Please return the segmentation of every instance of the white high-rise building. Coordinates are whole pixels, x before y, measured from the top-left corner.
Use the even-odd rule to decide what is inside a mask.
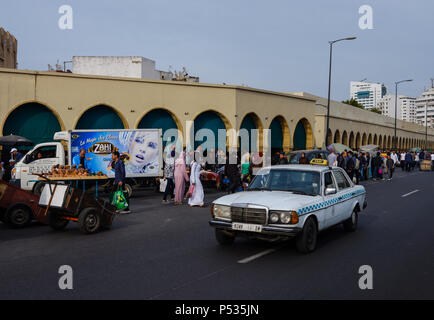
[[[376,107],[381,111],[382,114],[390,117],[395,118],[395,100],[396,95],[386,95],[378,100]],[[397,115],[397,119],[402,119],[402,98],[406,97],[402,95],[398,95]]]
[[[415,107],[416,98],[410,97],[400,97],[399,100],[400,100],[401,112],[401,120],[407,121],[408,122],[417,123],[416,118],[416,105]]]
[[[376,83],[360,82],[350,81],[350,98],[354,99],[364,106],[367,109],[371,109],[377,106],[378,102],[387,94],[387,90],[384,84]]]
[[[418,124],[425,126],[426,124],[425,118],[427,115],[428,127],[434,128],[434,88],[433,83],[430,88],[424,92],[423,92],[421,97],[415,100],[416,114],[416,120]],[[427,109],[427,114],[425,113]]]

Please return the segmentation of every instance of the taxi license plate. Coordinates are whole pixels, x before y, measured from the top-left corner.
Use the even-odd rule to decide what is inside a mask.
[[[241,231],[258,232],[258,233],[262,232],[262,225],[253,224],[237,223],[232,223],[232,229],[235,230]]]

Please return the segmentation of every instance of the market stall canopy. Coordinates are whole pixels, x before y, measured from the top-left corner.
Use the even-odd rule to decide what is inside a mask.
[[[380,146],[371,144],[369,145],[365,145],[360,147],[360,151],[365,152],[370,152],[370,153],[374,152],[379,151],[379,147]]]
[[[4,136],[0,137],[0,145],[5,146],[33,146],[34,144],[33,142],[28,139],[27,138],[11,134],[11,135]]]
[[[330,152],[333,151],[336,153],[341,153],[345,151],[354,151],[351,148],[343,144],[338,143],[334,143],[330,145],[327,148]]]

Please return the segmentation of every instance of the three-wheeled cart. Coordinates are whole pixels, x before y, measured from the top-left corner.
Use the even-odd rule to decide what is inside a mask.
[[[19,188],[5,181],[0,179],[0,220],[9,226],[16,228],[21,228],[29,225],[33,219],[43,222],[44,218],[43,217],[44,209],[38,205],[39,200],[39,196],[37,196],[28,191]]]
[[[85,192],[85,183],[89,181],[96,182],[96,186],[99,181],[105,180],[108,178],[95,176],[87,177],[52,177],[40,176],[39,180],[46,182],[40,197],[39,205],[45,208],[45,214],[47,218],[47,222],[52,229],[59,230],[64,229],[70,221],[78,222],[80,231],[85,234],[91,234],[97,232],[100,228],[107,229],[111,227],[117,209],[108,201],[97,197],[98,185],[96,188],[95,197]],[[83,188],[78,188],[80,181],[83,185]]]

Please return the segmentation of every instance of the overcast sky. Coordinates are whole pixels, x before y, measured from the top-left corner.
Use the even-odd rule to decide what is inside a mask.
[[[201,82],[212,83],[243,84],[257,88],[280,91],[304,91],[323,96],[327,96],[329,51],[328,41],[349,36],[357,36],[358,40],[340,42],[334,45],[334,59],[332,85],[332,98],[338,100],[348,99],[349,93],[349,82],[367,78],[368,81],[385,83],[390,94],[394,92],[394,81],[413,78],[414,82],[400,85],[400,94],[419,96],[434,75],[434,0],[399,1],[395,0],[280,0],[103,0],[26,0],[3,1],[0,13],[0,26],[12,33],[18,40],[18,55],[19,69],[47,70],[47,65],[70,60],[75,55],[143,56],[155,60],[158,69],[167,70],[170,66],[179,71],[184,65],[190,74],[200,76]],[[73,8],[73,30],[62,30],[58,27],[59,7],[66,4]],[[373,30],[363,30],[359,29],[359,8],[363,5],[370,5],[373,10]]]

